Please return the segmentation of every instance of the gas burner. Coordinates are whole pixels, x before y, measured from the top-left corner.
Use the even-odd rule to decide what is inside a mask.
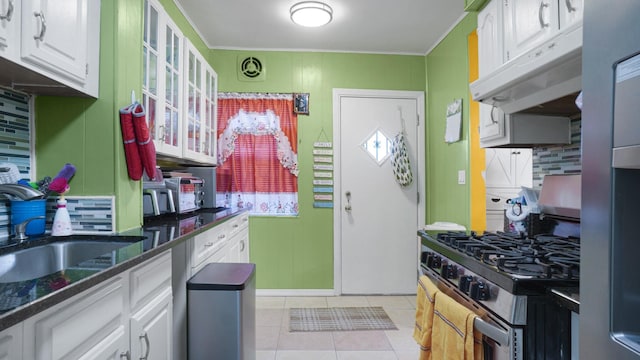
[[[462,232],[449,232],[437,234],[437,241],[449,247],[472,257],[483,263],[496,267],[499,271],[519,277],[546,279],[558,279],[575,280],[579,279],[580,247],[578,239],[568,238],[545,234],[529,237],[521,233],[514,233],[500,232],[479,234]]]

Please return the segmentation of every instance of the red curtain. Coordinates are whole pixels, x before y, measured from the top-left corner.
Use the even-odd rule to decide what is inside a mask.
[[[293,101],[291,96],[260,94],[234,94],[227,97],[221,95],[218,99],[218,127],[217,131],[218,147],[217,192],[231,194],[233,205],[241,204],[246,205],[250,201],[259,208],[272,210],[263,213],[283,212],[277,210],[284,206],[297,209],[297,117],[293,110]],[[262,194],[256,198],[249,194]],[[288,197],[277,197],[286,193]],[[267,195],[274,197],[264,200]],[[295,200],[290,197],[295,193]]]

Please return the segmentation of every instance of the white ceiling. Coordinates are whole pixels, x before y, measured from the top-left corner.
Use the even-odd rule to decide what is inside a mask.
[[[293,24],[289,16],[289,7],[301,0],[174,0],[210,48],[231,49],[357,52],[425,55],[464,15],[463,0],[325,0],[333,9],[333,21],[328,25],[317,28],[306,28]]]

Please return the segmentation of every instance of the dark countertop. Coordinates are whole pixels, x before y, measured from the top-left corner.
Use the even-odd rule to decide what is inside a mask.
[[[35,246],[62,241],[76,241],[81,240],[126,242],[128,245],[80,264],[64,270],[35,279],[20,282],[0,283],[0,331],[5,329],[55,305],[112,277],[152,258],[196,235],[239,215],[242,211],[227,209],[202,209],[195,212],[179,215],[172,214],[145,219],[143,227],[111,235],[75,235],[60,237],[43,236],[29,240],[22,244],[0,248],[0,255]]]
[[[552,288],[550,291],[553,300],[561,306],[579,314],[580,300],[579,287],[560,287],[558,288]]]

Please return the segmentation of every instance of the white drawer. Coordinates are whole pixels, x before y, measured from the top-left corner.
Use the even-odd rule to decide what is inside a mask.
[[[92,349],[101,346],[102,342],[112,334],[116,334],[124,331],[123,307],[126,303],[122,277],[116,276],[105,283],[96,286],[24,321],[24,359],[79,359]]]
[[[228,221],[229,236],[232,237],[240,231],[248,227],[249,223],[249,217],[248,213],[244,213],[244,214],[238,216]]]
[[[130,270],[130,294],[131,310],[135,311],[146,304],[149,300],[166,290],[166,288],[171,288],[171,274],[172,270],[171,263],[171,249],[153,259]]]
[[[222,224],[195,236],[192,240],[192,249],[191,264],[192,268],[199,266],[204,260],[208,258],[219,250],[223,248],[229,237],[227,233],[227,224]]]
[[[486,188],[486,210],[504,210],[508,199],[517,197],[520,189],[512,188]]]

